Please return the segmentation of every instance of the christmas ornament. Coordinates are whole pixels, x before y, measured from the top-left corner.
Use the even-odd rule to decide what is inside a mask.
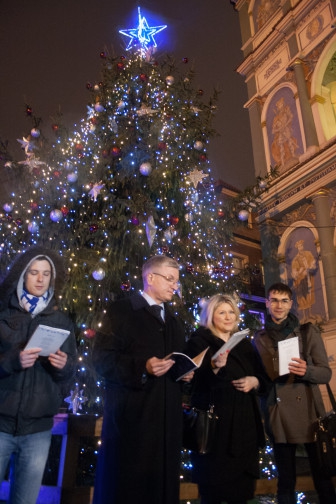
[[[115,146],[111,148],[111,153],[113,157],[118,157],[120,155],[121,151],[121,149],[119,147]]]
[[[187,181],[188,179],[193,185],[195,189],[200,181],[201,182],[204,179],[202,178],[208,177],[208,174],[204,174],[203,172],[196,169],[193,169],[187,177]]]
[[[131,288],[131,282],[128,280],[126,280],[126,281],[122,283],[120,287],[122,288],[120,289],[126,292],[129,292]]]
[[[105,51],[101,51],[100,54],[100,58],[105,59],[106,59],[106,55]]]
[[[38,203],[36,202],[31,202],[30,205],[31,210],[33,211],[37,211],[38,209]]]
[[[56,170],[53,172],[53,173],[55,177],[55,178],[59,178],[60,176],[60,171]]]
[[[79,390],[78,386],[76,385],[75,389],[70,391],[70,396],[69,396],[63,400],[69,404],[68,410],[72,410],[73,414],[76,414],[78,410],[82,410],[82,404],[84,404],[88,399],[87,397],[83,396],[84,391],[83,390]]]
[[[238,214],[238,216],[241,221],[245,221],[248,220],[249,216],[249,212],[246,210],[240,210]]]
[[[63,216],[63,215],[62,211],[58,209],[55,209],[50,212],[50,219],[54,222],[60,222],[62,220]]]
[[[118,62],[117,65],[118,70],[121,71],[124,69],[124,64],[120,62]]]
[[[94,201],[95,202],[97,201],[97,197],[100,193],[101,189],[103,188],[105,184],[102,184],[102,181],[98,182],[100,183],[95,183],[92,188],[89,192],[89,194]]]
[[[203,96],[204,92],[202,89],[199,89],[197,93],[199,96]]]
[[[191,213],[186,213],[185,216],[185,220],[188,222],[192,222],[193,218],[193,214],[190,212]]]
[[[38,138],[40,136],[40,132],[39,129],[35,128],[33,128],[30,133],[33,138]]]
[[[72,170],[73,169],[73,165],[70,161],[66,161],[64,164],[64,168],[68,171]]]
[[[88,82],[86,84],[86,88],[89,90],[91,90],[93,86],[92,87],[92,83]]]
[[[98,228],[98,225],[96,224],[91,224],[89,227],[89,229],[90,233],[94,233],[97,232]]]
[[[147,221],[146,224],[146,234],[149,245],[151,247],[154,241],[154,240],[156,233],[156,228],[153,216],[150,216]]]
[[[167,145],[166,142],[159,142],[158,145],[158,149],[161,151],[163,151],[167,149]]]
[[[166,77],[166,82],[168,86],[169,86],[173,85],[175,80],[173,76],[171,75],[170,75]]]
[[[148,78],[146,74],[142,73],[141,73],[139,77],[141,78],[139,79],[143,82],[146,82]]]
[[[104,111],[104,106],[99,102],[97,102],[94,106],[95,111],[99,113]]]
[[[131,222],[132,224],[137,226],[138,224],[139,226],[139,220],[137,216],[135,215],[131,217]]]
[[[21,227],[23,223],[22,220],[23,219],[18,218],[15,222],[18,227]]]
[[[33,115],[32,114],[32,109],[31,107],[27,105],[26,108],[26,114],[29,116]]]
[[[92,277],[97,281],[103,280],[106,274],[104,269],[100,267],[92,272]]]
[[[28,225],[28,231],[33,234],[34,234],[38,233],[39,229],[39,226],[37,222],[35,221],[30,221]]]
[[[185,57],[182,59],[183,63],[187,64],[189,60],[187,59],[189,58]]]
[[[196,141],[194,144],[194,148],[199,151],[203,149],[203,143],[200,141]]]
[[[124,101],[123,102],[122,100],[118,102],[117,107],[118,111],[123,111],[126,105]]]
[[[62,206],[61,209],[60,209],[64,217],[68,215],[69,211],[69,210],[66,206]]]
[[[148,115],[149,116],[153,116],[153,115],[158,113],[158,111],[154,110],[153,109],[149,107],[144,104],[142,104],[140,108],[141,109],[138,109],[136,113],[140,117]]]
[[[87,328],[84,332],[85,337],[89,339],[93,338],[96,334],[96,331],[93,329]]]
[[[188,273],[192,273],[194,272],[194,268],[193,265],[189,264],[186,266],[186,270]]]
[[[79,152],[83,151],[83,144],[79,143],[78,142],[75,146],[76,151]]]
[[[206,162],[207,158],[208,157],[204,154],[200,154],[199,158],[201,162]]]
[[[179,220],[180,219],[176,216],[170,216],[168,220],[169,220],[170,225],[175,226],[178,224]]]
[[[54,132],[58,131],[59,127],[57,124],[52,124],[52,126],[51,126],[53,131],[56,131]]]
[[[77,181],[78,177],[78,175],[74,172],[73,172],[69,174],[68,173],[67,178],[68,182],[73,183]]]
[[[152,171],[152,167],[150,163],[149,162],[145,162],[140,165],[140,170],[139,168],[140,173],[144,176],[149,176]]]
[[[35,145],[27,138],[23,137],[23,139],[17,139],[17,141],[21,144],[22,150],[23,148],[25,152],[28,156],[28,153],[32,151],[35,147]]]
[[[11,203],[5,203],[3,206],[4,211],[7,213],[11,212],[13,209],[13,204]]]

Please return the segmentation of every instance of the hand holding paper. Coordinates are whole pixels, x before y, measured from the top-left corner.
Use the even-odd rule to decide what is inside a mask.
[[[294,337],[292,338],[286,339],[282,341],[279,341],[278,345],[279,359],[279,376],[284,375],[290,373],[289,365],[292,364],[292,358],[296,358],[300,360],[299,346],[298,337]]]

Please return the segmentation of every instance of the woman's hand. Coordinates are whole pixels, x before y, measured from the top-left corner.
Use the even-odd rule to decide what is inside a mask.
[[[226,351],[226,352],[219,354],[219,355],[216,359],[212,359],[211,362],[212,368],[215,370],[217,367],[218,369],[223,367],[226,365],[229,352],[229,350]]]
[[[259,380],[254,376],[245,376],[245,377],[235,380],[232,381],[233,386],[238,390],[242,392],[247,393],[253,389],[254,389],[258,388],[259,384]]]

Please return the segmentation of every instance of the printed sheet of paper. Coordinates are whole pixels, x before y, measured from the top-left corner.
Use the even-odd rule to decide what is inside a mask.
[[[36,348],[40,348],[42,349],[39,355],[43,356],[47,356],[51,353],[55,353],[60,347],[66,339],[71,331],[43,325],[39,325],[31,337],[26,346],[25,349]]]
[[[284,375],[289,373],[288,366],[294,356],[295,357],[300,358],[298,337],[294,337],[278,342],[279,362],[279,376]]]
[[[212,356],[212,360],[216,359],[220,354],[226,352],[224,351],[230,350],[235,347],[238,343],[248,335],[250,331],[249,329],[245,329],[232,334],[231,336],[225,344]]]

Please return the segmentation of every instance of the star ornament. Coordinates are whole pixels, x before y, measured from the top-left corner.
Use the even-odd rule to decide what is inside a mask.
[[[97,200],[97,198],[100,193],[101,189],[104,187],[104,183],[103,185],[101,180],[99,183],[95,183],[92,188],[89,192],[89,194],[94,201],[95,203]]]
[[[141,15],[140,7],[138,7],[138,25],[136,28],[119,30],[119,33],[131,39],[126,49],[127,51],[132,47],[134,43],[139,43],[143,52],[147,52],[149,47],[149,46],[158,47],[154,36],[158,33],[165,29],[168,25],[162,25],[150,27],[147,22],[146,18]]]
[[[84,404],[88,399],[87,397],[83,396],[83,390],[79,390],[78,386],[76,386],[75,389],[70,391],[70,396],[69,396],[63,400],[69,404],[68,409],[73,411],[73,414],[76,414],[78,410],[82,410],[82,404]]]
[[[35,145],[26,138],[24,136],[23,139],[17,139],[17,141],[21,144],[22,150],[23,148],[25,152],[28,156],[28,153],[32,151],[35,147]]]
[[[193,184],[194,188],[197,188],[198,183],[202,181],[204,177],[205,178],[208,177],[208,174],[204,174],[203,172],[196,169],[193,169],[187,177],[186,177],[189,182]]]

